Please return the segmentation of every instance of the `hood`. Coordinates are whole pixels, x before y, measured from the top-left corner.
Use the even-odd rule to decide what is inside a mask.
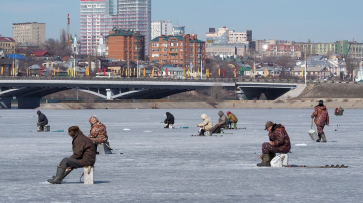
[[[201,117],[203,120],[207,119],[209,117],[205,114],[202,114]]]
[[[38,116],[41,112],[39,109],[37,112]]]
[[[170,114],[170,112],[166,112],[166,115],[169,116]]]
[[[327,110],[326,106],[316,106],[322,110],[325,110],[323,111]]]
[[[220,117],[224,115],[224,112],[220,110],[218,113],[218,114]]]
[[[98,122],[100,121],[94,116],[92,116],[89,120],[89,122],[93,125]]]

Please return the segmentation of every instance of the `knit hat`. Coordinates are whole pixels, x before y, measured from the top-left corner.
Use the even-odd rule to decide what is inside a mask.
[[[276,123],[274,123],[270,121],[266,122],[265,126],[265,130],[266,130],[270,127],[274,125]]]
[[[232,112],[228,111],[227,111],[226,115],[227,113],[227,116]]]
[[[318,101],[319,105],[323,105],[323,100],[320,100]]]

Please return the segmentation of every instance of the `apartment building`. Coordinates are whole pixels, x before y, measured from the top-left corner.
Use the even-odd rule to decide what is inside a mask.
[[[20,44],[25,43],[29,43],[33,45],[39,46],[43,44],[45,44],[46,38],[46,36],[45,23],[29,22],[25,22],[27,23],[13,23],[12,26],[12,37],[16,42]]]
[[[263,56],[271,57],[282,56],[296,57],[295,58],[301,57],[302,54],[301,49],[299,45],[294,45],[276,44],[278,45],[270,44],[272,45],[267,45],[267,47],[265,51],[264,52]]]
[[[139,31],[143,35],[145,36],[144,50],[148,50],[148,43],[145,43],[151,39],[151,0],[82,0],[80,3],[80,18],[81,22],[80,53],[83,54],[88,54],[95,55],[100,41],[103,37],[108,35],[110,31],[114,28],[125,30]]]
[[[14,39],[9,37],[0,37],[0,48],[4,49],[3,50],[3,53],[6,57],[6,55],[15,53],[15,48],[16,44]]]
[[[219,28],[217,32],[215,29],[216,28],[209,28],[209,32],[207,33],[206,34],[207,43],[231,43],[235,44],[240,43],[252,42],[252,31],[250,30],[245,31],[247,32],[237,32],[233,30],[230,30],[226,27],[221,27],[223,28]]]
[[[194,69],[200,68],[201,61],[205,59],[205,42],[197,39],[197,35],[184,34],[184,35],[173,36],[173,35],[166,36],[164,35],[151,40],[150,45],[150,62],[156,62],[162,65],[169,64],[173,65],[175,67],[195,68]]]
[[[141,32],[136,32],[125,30],[113,29],[115,30],[110,31],[108,36],[106,38],[106,56],[110,58],[119,59],[127,61],[131,61],[144,60],[145,53],[143,44],[145,43],[144,36],[139,33]]]
[[[162,35],[172,35],[173,26],[171,21],[159,20],[161,21],[152,21],[151,24],[151,39],[153,39]]]

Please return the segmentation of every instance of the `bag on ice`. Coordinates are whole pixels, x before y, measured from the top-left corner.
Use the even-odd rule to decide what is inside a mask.
[[[272,159],[270,163],[271,165],[271,167],[280,167],[287,166],[288,164],[288,155],[286,154],[280,154],[278,155],[277,155]]]
[[[313,127],[314,127],[314,123],[312,119],[311,130],[308,131],[309,135],[310,135],[311,139],[315,141],[319,139],[319,138],[316,132]]]

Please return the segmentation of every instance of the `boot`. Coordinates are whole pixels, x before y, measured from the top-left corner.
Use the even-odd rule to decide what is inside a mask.
[[[270,162],[272,159],[270,159],[270,154],[263,154],[262,157],[262,162],[256,165],[259,167],[271,167]]]
[[[319,139],[316,140],[316,142],[320,142],[321,138],[321,135],[318,135]]]
[[[63,176],[65,177],[64,175],[65,173],[65,169],[61,168],[62,167],[57,167],[57,169],[56,176],[52,179],[48,179],[47,181],[52,184],[61,184]],[[67,176],[69,174],[68,172]]]
[[[164,128],[169,128],[169,124],[166,124]]]
[[[322,142],[327,142],[326,138],[325,133],[323,133],[321,134]]]
[[[61,180],[62,182],[63,180],[73,169],[71,170],[66,171],[68,170],[66,170]],[[53,180],[56,176],[52,176]]]
[[[200,129],[199,134],[199,136],[204,136],[205,130],[204,129]]]

